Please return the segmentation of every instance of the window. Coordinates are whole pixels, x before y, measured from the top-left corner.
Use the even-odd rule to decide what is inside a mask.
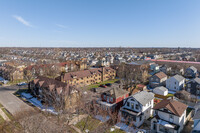
[[[134,108],[134,104],[132,102],[131,107],[133,110]]]
[[[128,101],[127,104],[128,108],[130,105],[130,103]]]
[[[136,109],[138,110],[139,109],[139,105],[137,103],[136,105]]]
[[[191,84],[188,84],[189,89],[191,86]]]
[[[172,117],[174,116],[170,114],[169,116],[170,118],[170,122],[173,122],[174,117]]]
[[[140,116],[140,122],[142,120],[142,116]]]
[[[110,101],[113,102],[113,98],[111,96]]]

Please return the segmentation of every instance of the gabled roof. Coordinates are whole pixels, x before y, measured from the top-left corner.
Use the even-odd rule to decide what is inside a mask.
[[[73,72],[70,72],[66,73],[63,75],[61,76],[64,76],[64,80],[70,80],[74,78],[81,78],[91,76],[94,74],[101,74],[102,72],[102,68],[95,68],[93,69],[85,70]],[[115,70],[109,67],[104,67],[104,72],[107,73],[109,71],[115,71]]]
[[[188,67],[195,72],[198,71],[196,70],[198,69],[193,66]]]
[[[58,92],[59,92],[58,94],[63,91],[66,93],[64,94],[71,94],[69,93],[70,91],[70,86],[67,84],[60,81],[58,81],[54,79],[49,78],[40,76],[41,77],[39,77],[36,79],[32,80],[34,81],[30,81],[35,84],[39,84],[41,88],[42,87],[47,88],[51,91],[55,90],[54,89]]]
[[[129,94],[129,92],[121,88],[115,87],[109,90],[104,92],[105,93],[108,95],[111,95],[116,98],[123,96],[126,94]]]
[[[178,101],[171,99],[166,99],[164,100],[163,100],[159,103],[155,105],[153,109],[155,109],[155,110],[164,108],[167,109],[174,114],[180,117],[181,115],[182,117],[182,115],[187,108],[187,105],[184,104]]]
[[[193,120],[196,119],[200,119],[200,109],[198,109],[194,115]]]
[[[142,91],[140,92],[139,92],[131,96],[132,97],[140,103],[145,106],[145,105],[151,101],[153,98],[154,100],[154,94],[152,92]]]
[[[166,74],[162,72],[159,72],[154,75],[156,76],[160,79],[167,77],[167,75]]]
[[[183,76],[179,75],[174,75],[176,76],[173,76],[176,80],[180,82],[181,81],[185,79]]]
[[[194,81],[198,83],[199,85],[200,83],[200,78],[195,78]]]
[[[155,91],[156,90],[160,90],[164,92],[169,90],[163,86],[160,86],[153,89]]]

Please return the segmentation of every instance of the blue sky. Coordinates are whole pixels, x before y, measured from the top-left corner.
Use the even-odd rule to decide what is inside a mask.
[[[121,46],[126,47],[200,47],[200,0],[0,0],[0,46],[41,47],[117,47]]]

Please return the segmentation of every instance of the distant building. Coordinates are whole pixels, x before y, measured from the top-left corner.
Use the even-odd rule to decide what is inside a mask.
[[[78,71],[74,72],[70,72],[61,74],[62,75],[56,78],[56,79],[68,84],[72,86],[75,86],[80,87],[89,85],[102,82],[103,81],[109,80],[111,79],[115,79],[116,73],[117,72],[113,69],[109,67],[104,67],[100,68],[96,68],[87,70]]]

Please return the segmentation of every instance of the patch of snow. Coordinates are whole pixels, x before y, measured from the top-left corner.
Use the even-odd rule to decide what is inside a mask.
[[[130,127],[124,123],[118,123],[114,126],[117,128],[123,130],[128,133],[135,133],[137,131],[132,127]]]
[[[112,133],[115,129],[116,128],[111,128],[110,130]]]
[[[33,96],[29,93],[23,93],[25,92],[21,93],[22,96],[28,99],[32,98]]]
[[[27,98],[25,99],[29,101],[29,102],[43,111],[48,112],[53,114],[58,115],[58,111],[57,113],[53,107],[47,107],[42,104],[41,101],[34,97],[29,93],[22,93],[22,95],[21,93],[22,97]]]

